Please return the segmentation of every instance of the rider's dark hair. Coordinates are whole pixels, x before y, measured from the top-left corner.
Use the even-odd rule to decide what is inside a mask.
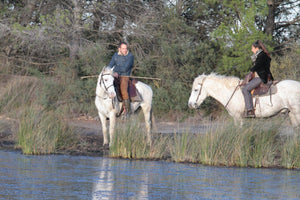
[[[266,48],[260,40],[255,41],[252,45],[253,47],[261,49],[265,52],[263,53],[266,53],[269,58],[270,56],[270,54]]]
[[[128,45],[126,42],[122,41],[118,44],[118,48],[120,48],[122,44],[125,44],[127,47]]]

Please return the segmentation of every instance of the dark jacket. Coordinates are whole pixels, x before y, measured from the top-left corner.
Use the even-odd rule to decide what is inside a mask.
[[[110,62],[108,67],[112,68],[113,67],[114,67],[113,71],[118,73],[121,76],[129,76],[131,75],[131,71],[133,67],[134,59],[134,57],[129,51],[127,55],[120,55],[117,51],[113,56]]]
[[[256,72],[257,72],[258,75],[264,83],[267,83],[268,81],[268,76],[270,80],[273,80],[273,77],[270,71],[270,66],[271,58],[267,56],[267,54],[263,51],[258,54],[253,67],[249,69],[251,70],[249,71]]]

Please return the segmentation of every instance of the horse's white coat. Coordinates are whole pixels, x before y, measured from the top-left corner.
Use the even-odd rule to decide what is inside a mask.
[[[117,100],[115,89],[113,85],[114,78],[112,69],[108,68],[104,68],[100,74],[98,78],[96,89],[95,104],[97,108],[99,117],[102,125],[103,139],[103,145],[107,145],[111,146],[113,139],[116,120],[116,114],[121,110],[122,103]],[[152,102],[153,92],[151,87],[142,82],[138,81],[136,84],[136,88],[139,92],[142,98],[142,102],[135,102],[131,103],[131,107],[132,113],[140,107],[141,107],[144,114],[145,123],[146,127],[148,141],[150,144],[151,138],[150,134],[151,130],[151,122]],[[109,129],[110,139],[108,142],[107,132],[108,130],[106,121],[107,117],[109,120]]]
[[[222,76],[214,74],[208,75],[201,75],[195,78],[192,89],[191,94],[189,98],[188,105],[191,108],[195,108],[199,107],[206,97],[210,96],[217,100],[224,106],[226,106],[226,109],[230,115],[234,118],[235,121],[242,121],[242,118],[245,108],[244,98],[240,86],[238,86],[241,80],[235,77],[230,77]],[[277,85],[277,93],[272,95],[272,97],[268,96],[259,97],[255,110],[256,117],[268,117],[273,116],[284,110],[289,110],[289,115],[292,125],[296,127],[300,125],[300,82],[292,80],[282,80]],[[253,98],[254,104],[255,106],[255,98]]]

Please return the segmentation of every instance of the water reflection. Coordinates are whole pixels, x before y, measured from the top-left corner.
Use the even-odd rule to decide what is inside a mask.
[[[93,199],[121,199],[125,198],[134,199],[149,199],[148,185],[149,181],[148,179],[149,173],[142,169],[145,166],[138,166],[142,163],[138,162],[124,161],[119,162],[118,160],[112,159],[105,159],[100,161],[98,176],[97,174],[98,179],[94,182],[93,191]]]
[[[138,161],[114,159],[99,157],[46,156],[26,156],[16,152],[12,152],[0,151],[0,199],[116,199],[300,199],[300,171],[294,170],[266,169],[233,168],[213,167],[209,167],[200,165],[184,164],[178,164],[169,162],[153,161]]]
[[[272,169],[249,169],[209,167],[199,165],[179,164],[164,162],[152,162],[121,160],[107,159],[99,164],[98,180],[94,182],[93,193],[93,199],[170,199],[263,199],[300,199],[300,194],[297,188],[300,188],[300,176],[299,171]]]

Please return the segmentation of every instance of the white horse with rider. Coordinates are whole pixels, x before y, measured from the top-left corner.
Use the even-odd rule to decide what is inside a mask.
[[[213,73],[209,75],[200,75],[194,79],[191,93],[189,98],[188,105],[191,108],[198,108],[205,99],[210,96],[220,102],[234,119],[235,122],[242,122],[245,106],[244,98],[241,87],[242,80],[236,77],[223,76]],[[289,116],[292,124],[295,128],[300,125],[300,82],[293,80],[281,80],[273,88],[274,94],[267,94],[260,96],[253,96],[253,100],[255,107],[255,116],[261,118],[271,117],[281,112],[289,112]]]
[[[119,113],[122,108],[122,102],[119,103],[114,85],[113,69],[106,67],[102,71],[98,77],[97,85],[96,90],[95,104],[97,108],[99,117],[102,125],[103,139],[103,144],[104,146],[108,145],[111,146],[113,141],[114,134],[117,114]],[[152,124],[151,125],[152,115],[152,101],[153,93],[152,88],[148,85],[138,80],[135,85],[136,89],[140,95],[141,99],[139,102],[131,102],[131,109],[134,113],[140,106],[144,114],[147,136],[147,142],[150,143],[151,141],[151,137],[150,133]],[[108,131],[107,124],[107,119],[109,119],[109,133],[110,137],[108,141],[107,133]]]

